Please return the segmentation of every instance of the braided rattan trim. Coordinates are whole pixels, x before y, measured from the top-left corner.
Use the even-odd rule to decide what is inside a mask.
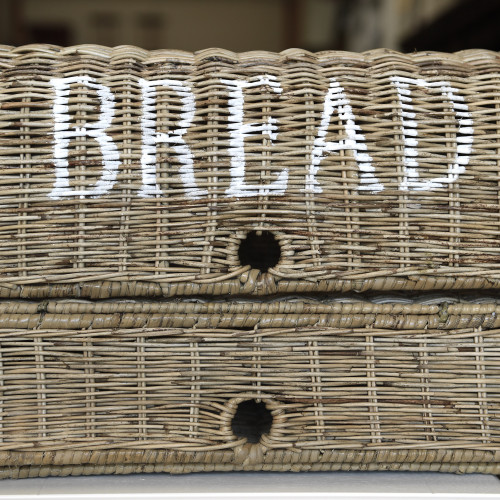
[[[500,306],[494,298],[481,298],[480,303],[460,302],[453,303],[454,297],[444,297],[431,299],[432,304],[390,302],[390,297],[379,303],[352,299],[348,302],[324,302],[316,300],[278,299],[271,302],[234,301],[222,302],[205,302],[201,300],[188,302],[162,302],[116,301],[94,302],[64,300],[40,302],[8,301],[0,302],[0,318],[2,330],[13,329],[29,329],[31,335],[39,336],[39,330],[46,330],[134,328],[231,328],[237,330],[264,328],[289,328],[308,327],[355,328],[364,327],[409,330],[427,328],[449,330],[460,328],[500,328]]]
[[[60,476],[73,476],[103,474],[123,474],[164,472],[177,473],[231,471],[372,471],[380,470],[403,471],[420,471],[499,474],[498,453],[458,449],[438,450],[365,451],[353,450],[340,450],[320,452],[312,452],[278,451],[268,450],[262,453],[253,452],[247,447],[244,451],[234,452],[191,453],[187,452],[165,452],[153,450],[141,451],[125,451],[121,450],[86,452],[76,452],[26,453],[20,452],[0,453],[0,463],[7,464],[0,468],[0,479]]]

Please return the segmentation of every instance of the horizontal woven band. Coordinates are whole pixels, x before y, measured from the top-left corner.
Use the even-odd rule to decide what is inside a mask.
[[[266,301],[254,301],[247,299],[236,299],[214,302],[201,299],[174,300],[158,302],[135,300],[113,300],[96,302],[80,300],[57,300],[38,302],[14,301],[0,301],[0,319],[2,329],[28,329],[36,337],[40,330],[61,330],[129,328],[223,328],[248,330],[262,328],[287,328],[310,327],[353,328],[366,327],[399,330],[429,329],[452,330],[459,328],[500,328],[500,299],[486,295],[468,300],[460,296],[435,294],[434,296],[422,295],[412,298],[392,295],[366,297],[342,296],[320,299],[293,297],[281,297]]]
[[[245,330],[214,328],[142,328],[79,330],[40,330],[5,329],[0,332],[1,354],[0,375],[1,387],[0,452],[41,452],[103,451],[115,449],[236,453],[240,447],[250,445],[244,428],[257,432],[254,463],[260,463],[266,450],[299,452],[350,449],[361,451],[443,450],[500,451],[500,329],[468,328],[449,330],[418,329],[399,331],[381,328],[343,328],[310,327]],[[238,418],[242,403],[250,404]],[[248,422],[243,416],[254,415]]]

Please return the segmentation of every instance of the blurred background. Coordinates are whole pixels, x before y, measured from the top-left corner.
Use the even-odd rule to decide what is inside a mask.
[[[237,51],[258,50],[280,51],[290,47],[298,47],[314,51],[333,49],[339,50],[360,51],[383,47],[410,52],[416,50],[454,51],[469,48],[500,50],[500,0],[0,0],[0,43],[14,45],[33,43],[50,43],[61,45],[93,43],[111,46],[126,44],[136,45],[147,49],[166,48],[192,51],[215,46]]]

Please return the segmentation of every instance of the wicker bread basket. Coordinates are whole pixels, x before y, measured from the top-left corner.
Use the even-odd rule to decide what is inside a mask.
[[[232,53],[218,48],[192,53],[122,47],[33,45],[15,48],[0,45],[0,478],[107,473],[254,470],[419,470],[500,473],[500,57],[496,52],[473,50],[454,54],[428,53],[402,54],[384,49],[363,53],[301,51]]]

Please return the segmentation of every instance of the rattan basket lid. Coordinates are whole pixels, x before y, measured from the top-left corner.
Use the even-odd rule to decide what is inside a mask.
[[[281,53],[253,52],[238,54],[214,48],[193,54],[177,51],[147,51],[134,47],[77,46],[65,48],[34,45],[22,47],[0,46],[0,298],[84,297],[267,294],[275,293],[498,288],[500,284],[500,143],[500,58],[496,52],[471,50],[453,54],[429,53],[402,54],[384,49],[364,53],[287,51]]]

